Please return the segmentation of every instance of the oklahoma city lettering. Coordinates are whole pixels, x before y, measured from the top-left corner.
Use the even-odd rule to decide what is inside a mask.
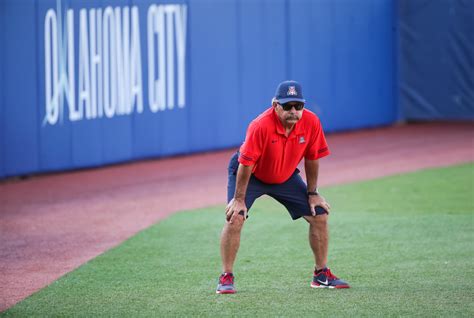
[[[142,61],[141,33],[138,7],[134,6],[80,9],[78,13],[79,28],[75,33],[74,24],[77,12],[72,9],[65,10],[64,21],[59,1],[57,8],[48,10],[45,15],[44,28],[45,113],[43,125],[62,123],[65,117],[72,122],[86,119],[107,118],[144,112],[142,64],[146,65],[147,74],[146,83],[148,90],[147,106],[152,113],[186,107],[185,81],[186,35],[187,9],[186,5],[169,4],[163,5],[152,5],[148,7],[146,29],[146,61]],[[74,43],[78,43],[77,50]]]

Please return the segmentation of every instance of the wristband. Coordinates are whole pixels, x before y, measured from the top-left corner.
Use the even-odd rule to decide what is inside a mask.
[[[315,195],[315,196],[319,195],[318,191],[308,191],[307,194],[308,196]]]

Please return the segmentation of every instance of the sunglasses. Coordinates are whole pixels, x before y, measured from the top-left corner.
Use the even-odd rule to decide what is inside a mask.
[[[304,107],[304,103],[300,103],[288,102],[289,103],[281,104],[280,104],[284,111],[289,111],[294,107],[296,111],[299,111],[303,109]]]

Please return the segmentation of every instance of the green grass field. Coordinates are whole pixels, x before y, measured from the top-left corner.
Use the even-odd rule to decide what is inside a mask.
[[[141,232],[127,241],[84,265],[13,307],[0,316],[120,316],[125,317],[148,316],[373,316],[459,316],[474,317],[474,163],[452,167],[431,170],[323,189],[323,194],[332,205],[329,265],[335,274],[351,283],[352,288],[347,290],[314,290],[309,287],[314,262],[307,240],[307,226],[305,221],[292,221],[284,208],[269,198],[261,198],[253,207],[243,232],[243,239],[235,268],[237,295],[215,295],[215,288],[220,271],[219,238],[224,217],[223,206],[179,213]]]

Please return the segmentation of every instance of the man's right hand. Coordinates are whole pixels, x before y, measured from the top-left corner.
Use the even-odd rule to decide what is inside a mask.
[[[247,216],[247,209],[245,203],[245,201],[241,199],[237,199],[233,198],[229,203],[226,208],[226,218],[227,222],[232,223],[233,223],[236,217],[242,217],[244,221],[246,220]],[[243,210],[243,215],[238,213]]]

